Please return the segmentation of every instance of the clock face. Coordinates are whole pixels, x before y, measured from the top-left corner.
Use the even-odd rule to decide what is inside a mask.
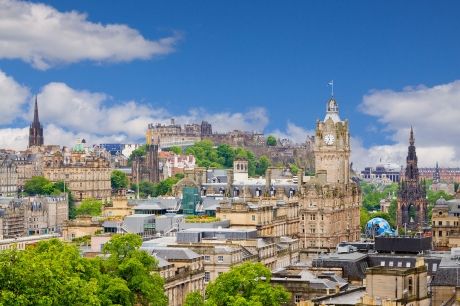
[[[334,135],[330,134],[327,134],[326,136],[325,134],[324,141],[327,145],[331,145],[333,144],[335,139]]]

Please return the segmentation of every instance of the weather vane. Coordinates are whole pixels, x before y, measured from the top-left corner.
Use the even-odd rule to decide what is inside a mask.
[[[334,94],[334,82],[332,79],[328,84],[330,87],[331,85],[331,95],[333,98]]]

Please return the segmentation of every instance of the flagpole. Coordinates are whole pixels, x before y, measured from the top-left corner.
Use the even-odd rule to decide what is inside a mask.
[[[331,86],[331,95],[333,98],[334,94],[334,81],[332,80],[327,84]]]

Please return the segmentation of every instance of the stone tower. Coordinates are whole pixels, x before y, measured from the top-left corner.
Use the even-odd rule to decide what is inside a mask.
[[[332,96],[327,105],[325,120],[317,122],[314,150],[315,158],[315,173],[324,179],[326,183],[345,183],[349,182],[350,178],[349,160],[350,156],[349,130],[348,121],[342,121],[339,116],[339,108],[335,99]]]
[[[411,230],[416,230],[426,225],[427,217],[427,204],[425,183],[419,179],[418,161],[416,153],[414,134],[411,126],[408,151],[406,162],[405,176],[400,180],[397,204],[398,204],[397,215],[398,226],[402,228],[406,227]]]
[[[32,124],[30,125],[29,132],[29,143],[28,147],[38,146],[42,146],[44,144],[43,129],[42,125],[40,124],[38,112],[37,97],[35,99],[34,114],[34,118]]]
[[[319,249],[326,252],[333,251],[339,242],[346,241],[357,241],[360,237],[360,214],[361,192],[357,183],[351,180],[349,162],[350,155],[349,126],[348,121],[340,119],[338,104],[332,96],[327,103],[325,120],[317,120],[314,144],[315,168],[315,176],[303,177],[299,180],[299,198],[301,220],[299,224],[299,238],[301,246],[309,252],[315,252]]]

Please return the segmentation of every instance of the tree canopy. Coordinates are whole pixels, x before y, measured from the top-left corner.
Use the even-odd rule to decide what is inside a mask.
[[[62,305],[152,305],[167,306],[167,299],[163,292],[163,281],[159,274],[154,271],[157,264],[156,260],[145,252],[139,250],[140,237],[134,234],[122,235],[115,235],[104,249],[107,253],[107,258],[82,258],[76,245],[64,243],[56,239],[42,242],[23,251],[15,249],[0,251],[0,305],[49,305],[53,306]]]
[[[235,159],[244,159],[248,161],[248,176],[263,175],[266,169],[270,164],[270,160],[264,155],[257,159],[252,151],[241,148],[234,148],[227,144],[222,144],[216,147],[214,145],[212,141],[208,140],[204,140],[194,144],[193,146],[187,148],[186,153],[194,155],[198,166],[209,168],[231,168]]]
[[[174,153],[178,155],[182,154],[182,148],[177,146],[172,146],[169,150]]]
[[[271,135],[269,135],[266,140],[266,144],[269,146],[276,146],[277,142],[277,140],[275,136]]]
[[[360,186],[363,194],[363,206],[366,210],[370,211],[375,210],[380,210],[380,201],[386,198],[390,195],[397,194],[398,184],[394,183],[387,185],[380,185],[369,183],[362,182]]]
[[[214,281],[208,284],[206,291],[206,301],[203,303],[195,292],[192,297],[187,297],[187,305],[195,305],[189,303],[194,302],[198,305],[215,306],[278,306],[289,302],[290,298],[290,293],[280,286],[270,284],[271,275],[271,271],[261,263],[255,263],[247,262],[240,265],[232,267],[230,271],[222,274]]]
[[[127,188],[129,183],[129,181],[127,175],[123,172],[119,170],[113,170],[111,174],[111,185],[112,189],[120,189]]]
[[[174,176],[166,179],[156,184],[146,181],[141,181],[139,184],[139,191],[140,197],[144,198],[148,196],[153,197],[157,197],[157,196],[170,194],[172,192],[172,188],[178,181],[185,176],[182,174],[177,174]],[[131,187],[132,190],[137,191],[137,184],[132,184]]]
[[[145,144],[143,145],[138,147],[137,149],[133,150],[131,154],[128,159],[128,164],[131,165],[133,160],[137,158],[137,157],[141,157],[146,155],[147,151],[147,145]]]
[[[25,182],[24,187],[24,192],[28,195],[57,195],[63,192],[64,188],[63,187],[63,182],[54,183],[42,176],[35,176]]]
[[[102,212],[102,205],[103,207],[102,201],[94,199],[84,199],[78,207],[76,207],[76,215],[79,216],[85,215],[94,216],[100,216]]]

